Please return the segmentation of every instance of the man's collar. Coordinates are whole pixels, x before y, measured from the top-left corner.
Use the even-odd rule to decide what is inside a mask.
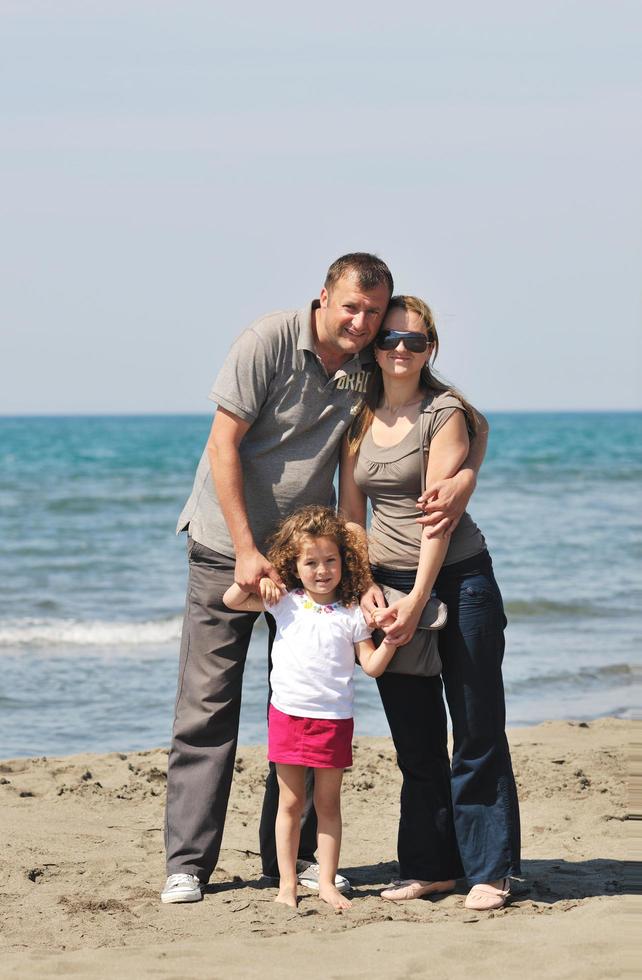
[[[304,350],[308,350],[316,354],[314,338],[314,333],[312,325],[312,311],[320,308],[320,301],[317,299],[301,310],[299,314],[300,323],[300,327],[297,345],[297,349]]]

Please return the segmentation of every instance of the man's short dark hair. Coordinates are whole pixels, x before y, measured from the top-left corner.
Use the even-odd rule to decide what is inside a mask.
[[[380,285],[386,285],[391,297],[394,290],[393,277],[385,262],[373,254],[360,252],[346,254],[340,257],[333,262],[328,270],[324,285],[329,293],[339,279],[352,273],[356,276],[361,289],[368,292]]]

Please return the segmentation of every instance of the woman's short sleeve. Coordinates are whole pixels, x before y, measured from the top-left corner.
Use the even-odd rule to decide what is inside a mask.
[[[448,392],[439,395],[434,399],[429,407],[430,415],[429,423],[427,428],[428,432],[428,441],[430,442],[453,414],[457,410],[464,411],[462,403],[460,399]]]

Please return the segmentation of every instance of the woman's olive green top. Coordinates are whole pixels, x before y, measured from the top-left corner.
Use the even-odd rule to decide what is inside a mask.
[[[425,467],[427,458],[420,450],[420,432],[422,428],[426,435],[426,449],[428,453],[431,440],[455,411],[463,409],[461,401],[449,393],[443,393],[427,398],[420,411],[427,413],[423,426],[417,421],[403,439],[394,446],[384,448],[375,444],[372,437],[372,428],[368,430],[359,449],[354,471],[355,482],[371,502],[373,514],[368,539],[370,564],[395,569],[415,569],[418,564],[422,526],[416,523],[419,512],[416,506],[417,500],[422,491],[421,467]],[[468,513],[464,512],[452,536],[443,565],[461,561],[485,550],[485,538]]]

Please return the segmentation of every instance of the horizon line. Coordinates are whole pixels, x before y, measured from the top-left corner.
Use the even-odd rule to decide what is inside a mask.
[[[144,418],[195,417],[210,418],[215,413],[204,411],[98,411],[76,412],[30,412],[0,413],[0,420],[23,419],[126,418]],[[482,411],[497,415],[506,414],[538,415],[607,414],[642,414],[642,407],[634,408],[539,408],[535,409],[527,408],[505,408],[499,409],[483,408]]]

